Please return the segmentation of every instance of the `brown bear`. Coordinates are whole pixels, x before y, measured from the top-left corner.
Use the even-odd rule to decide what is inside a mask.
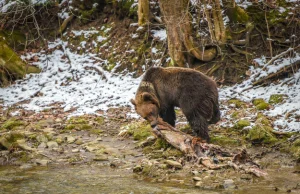
[[[220,114],[218,98],[218,92],[216,83],[209,77],[195,70],[186,68],[170,67],[166,68],[156,67],[152,67],[146,71],[136,93],[135,99],[131,99],[131,102],[135,107],[136,112],[142,117],[148,121],[153,128],[157,125],[158,117],[159,116],[166,122],[173,126],[175,126],[176,117],[174,107],[180,107],[183,113],[186,117],[193,131],[194,135],[198,136],[207,141],[209,141],[208,128],[208,124],[214,124],[220,120]]]

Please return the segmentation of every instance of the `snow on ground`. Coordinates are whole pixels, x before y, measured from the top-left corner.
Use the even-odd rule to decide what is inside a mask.
[[[125,76],[119,75],[105,71],[100,67],[108,61],[99,58],[92,54],[88,54],[81,55],[71,52],[66,43],[61,40],[58,40],[49,44],[49,48],[53,48],[61,46],[64,49],[56,49],[53,53],[47,54],[43,51],[39,53],[30,53],[22,58],[30,59],[34,56],[38,56],[39,61],[32,64],[39,66],[43,71],[39,74],[35,74],[27,75],[26,79],[20,81],[16,84],[9,87],[0,89],[0,97],[4,102],[4,106],[9,106],[21,101],[30,99],[31,101],[22,105],[26,109],[38,111],[51,107],[51,103],[62,102],[65,111],[77,108],[73,115],[78,115],[83,114],[94,113],[98,110],[105,110],[111,107],[128,105],[130,100],[134,95],[140,81],[139,79],[133,79],[129,73]]]
[[[266,62],[263,57],[255,60],[260,66],[260,68],[251,67],[252,74],[249,79],[243,82],[232,87],[226,87],[220,90],[220,100],[225,100],[233,98],[236,98],[246,102],[250,102],[255,99],[259,98],[263,98],[267,103],[269,100],[271,95],[276,94],[281,94],[286,95],[285,103],[281,104],[277,104],[272,108],[270,110],[264,111],[264,114],[275,118],[274,125],[274,130],[291,131],[300,131],[300,123],[297,119],[300,115],[300,70],[294,73],[293,77],[282,80],[279,83],[270,85],[265,87],[260,86],[256,87],[251,86],[253,82],[268,75],[276,72],[280,69],[296,61],[300,60],[300,55],[296,53],[296,55],[292,58],[288,58],[278,59],[274,61],[271,65],[265,66]]]

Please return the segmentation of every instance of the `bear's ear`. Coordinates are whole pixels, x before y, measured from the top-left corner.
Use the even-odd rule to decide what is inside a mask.
[[[134,99],[131,99],[130,101],[135,107],[136,105],[136,103]]]
[[[159,108],[160,106],[157,98],[154,97],[154,96],[147,92],[145,92],[141,94],[142,96],[143,101],[145,102],[149,101],[154,104],[158,106]]]
[[[142,93],[141,95],[144,102],[149,101],[153,101],[153,99],[152,95],[146,92]]]

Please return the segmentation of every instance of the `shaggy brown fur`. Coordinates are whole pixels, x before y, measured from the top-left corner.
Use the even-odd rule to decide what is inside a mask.
[[[193,130],[194,134],[208,141],[209,140],[208,129],[208,124],[216,123],[220,120],[220,116],[217,85],[211,78],[197,71],[191,69],[170,67],[169,68],[153,67],[146,72],[138,89],[134,100],[130,100],[135,106],[137,113],[150,122],[152,127],[156,127],[157,123],[158,115],[163,118],[163,120],[173,126],[175,126],[176,115],[175,114],[174,107],[180,107],[183,113],[186,117]]]

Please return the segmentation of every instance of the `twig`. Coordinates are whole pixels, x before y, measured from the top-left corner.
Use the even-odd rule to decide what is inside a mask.
[[[62,24],[59,28],[57,32],[57,34],[59,34],[63,33],[66,28],[68,24],[74,17],[74,15],[70,15],[69,17],[64,20]]]
[[[247,56],[248,55],[253,55],[251,53],[244,51],[240,49],[239,49],[232,44],[230,44],[231,48],[236,52]]]
[[[269,42],[270,56],[273,57],[273,54],[272,41],[271,37],[270,32],[269,26],[267,18],[267,13],[265,9],[265,19],[267,27],[268,35],[268,37],[269,41],[268,39]]]
[[[258,80],[259,81],[254,82],[253,85],[254,86],[258,85],[267,80],[277,76],[291,68],[295,65],[300,65],[300,60],[299,60],[295,62],[290,64],[289,66],[286,66],[282,68],[278,71],[276,73],[270,74],[267,76],[263,78]],[[283,83],[285,83],[289,81],[291,80],[289,80],[285,82]]]

